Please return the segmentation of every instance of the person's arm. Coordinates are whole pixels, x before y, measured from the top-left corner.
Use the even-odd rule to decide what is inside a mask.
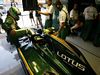
[[[46,12],[38,11],[38,14],[48,15],[47,16],[51,14],[51,12],[50,14],[47,10]]]
[[[73,19],[73,10],[71,10],[70,13],[70,19]]]
[[[53,6],[51,5],[48,10],[49,11],[44,12],[40,11],[37,12],[40,14],[47,15],[47,16],[52,14],[54,10]]]
[[[65,26],[65,22],[61,22],[60,25],[59,30],[56,32],[60,33],[64,27]]]
[[[98,9],[94,8],[94,16],[93,16],[95,20],[97,16],[98,15],[97,10]]]
[[[66,13],[62,11],[60,14],[59,21],[59,26],[60,24],[59,29],[57,32],[60,33],[65,26],[66,21],[66,17],[67,17]]]
[[[62,22],[59,27],[58,31],[53,34],[56,35],[57,35],[61,32],[65,25],[65,22]]]

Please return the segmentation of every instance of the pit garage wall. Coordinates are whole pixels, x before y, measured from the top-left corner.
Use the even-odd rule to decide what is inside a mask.
[[[80,4],[79,8],[80,6],[82,10],[79,11],[83,12],[82,11],[86,6],[88,6],[88,3],[92,2],[96,3],[96,6],[99,12],[100,12],[100,7],[99,9],[100,5],[100,0],[87,0],[89,1],[85,0],[61,0],[63,4],[64,4],[68,7],[69,5],[69,8],[70,6],[69,11],[73,8],[73,4],[76,2]],[[8,4],[10,4],[12,0],[0,0],[0,1],[4,1],[2,2],[7,5]],[[22,0],[16,0],[15,1],[19,3],[17,4],[22,4]],[[45,0],[39,0],[37,1],[45,3],[47,1]],[[53,0],[53,2],[54,4],[56,0]]]
[[[94,3],[95,4],[98,11],[99,13],[100,11],[100,0],[61,0],[63,4],[64,4],[68,7],[68,11],[70,11],[73,7],[74,3],[78,3],[79,7],[78,5],[79,8],[78,8],[81,14],[82,11],[83,13],[84,8],[88,6],[90,2],[91,3]],[[55,1],[56,1],[57,0],[55,0]]]
[[[12,3],[10,2],[14,0],[3,0],[4,4],[9,4]],[[16,0],[14,1],[18,3],[18,4],[22,4],[22,0]]]
[[[68,5],[70,6],[70,9],[72,9],[72,7],[74,2],[77,2],[80,5],[79,7],[81,7],[82,10],[80,10],[82,12],[82,10],[84,10],[84,8],[89,5],[89,3],[93,2],[96,5],[96,8],[97,8],[98,12],[100,12],[100,0],[61,0],[67,6]],[[71,3],[71,4],[70,3]],[[70,4],[70,5],[69,4]]]
[[[99,13],[100,11],[100,0],[95,0],[96,6],[98,10]]]

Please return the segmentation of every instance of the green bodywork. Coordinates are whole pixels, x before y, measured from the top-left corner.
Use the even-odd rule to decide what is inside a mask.
[[[41,41],[38,45],[38,43],[33,43],[31,47],[27,47],[27,45],[21,48],[22,54],[23,52],[24,57],[26,60],[29,66],[34,74],[35,75],[45,75],[45,73],[49,73],[49,75],[72,75],[70,69],[63,64],[57,59],[57,55],[54,53],[52,53],[52,48],[53,48],[52,44],[50,48],[50,45],[49,48],[47,43],[43,44],[43,41],[42,44],[44,45],[41,45]]]
[[[50,66],[42,57],[41,59],[41,57],[35,50],[31,49],[28,50],[23,52],[24,55],[26,60],[27,60],[27,62],[31,69],[34,74],[35,75],[44,75],[44,73],[48,72],[57,73],[55,74],[60,75],[51,67]]]
[[[34,75],[95,75],[95,74],[84,57],[77,49],[76,47],[75,47],[71,44],[67,44],[67,42],[64,42],[66,41],[60,39],[55,36],[47,35],[43,37],[43,38],[38,35],[36,35],[31,38],[32,42],[28,42],[28,44],[26,41],[27,44],[20,47],[21,51],[23,55],[26,60],[26,62],[28,65],[30,69]],[[19,57],[23,58],[22,56]],[[19,55],[21,55],[20,52]],[[28,67],[26,66],[25,66],[26,68]],[[29,75],[31,75],[30,73]],[[39,39],[36,39],[37,38]],[[23,59],[22,60],[23,62]]]

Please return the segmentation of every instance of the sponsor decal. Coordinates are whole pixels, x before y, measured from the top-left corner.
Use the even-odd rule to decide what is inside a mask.
[[[75,67],[81,70],[81,71],[85,71],[85,69],[86,67],[73,59],[69,57],[64,54],[59,52],[60,51],[57,51],[57,55],[62,59],[63,59],[64,62],[69,64],[70,65]]]

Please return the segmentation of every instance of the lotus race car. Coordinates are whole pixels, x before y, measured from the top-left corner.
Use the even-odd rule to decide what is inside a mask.
[[[48,30],[45,30],[41,32],[35,34],[30,37],[26,36],[25,36],[21,38],[19,38],[19,41],[20,47],[17,48],[20,59],[21,57],[21,62],[26,74],[27,75],[96,75],[96,74],[87,61],[83,55],[78,48],[77,48],[72,44],[66,40],[66,41],[63,40],[56,36],[55,36],[52,34],[50,29],[46,29]]]

